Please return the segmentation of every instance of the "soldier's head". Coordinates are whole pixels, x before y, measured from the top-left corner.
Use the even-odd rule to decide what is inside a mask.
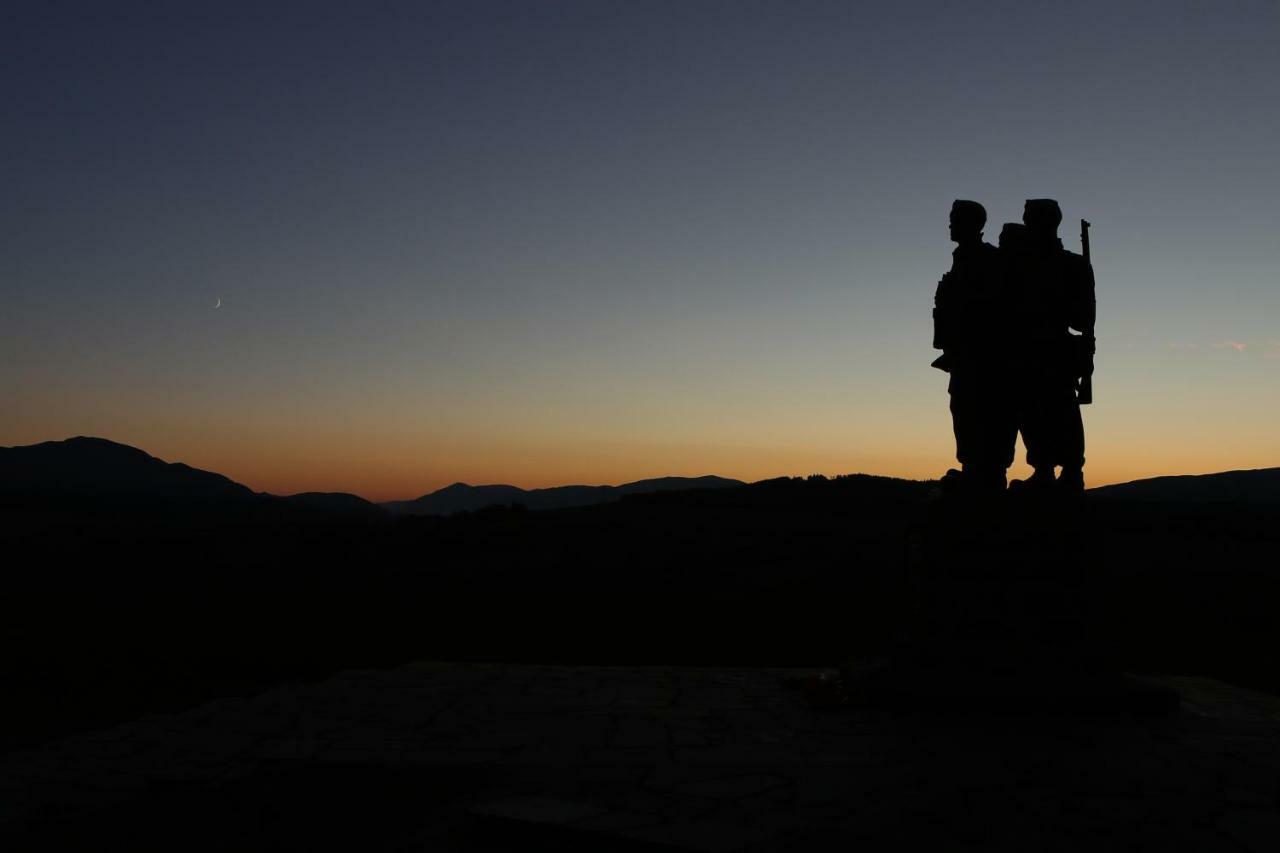
[[[999,238],[999,246],[1000,250],[1017,252],[1025,247],[1026,233],[1026,225],[1010,222],[1003,225]]]
[[[1034,239],[1043,239],[1056,238],[1058,229],[1062,219],[1062,213],[1057,201],[1052,199],[1028,199],[1025,203],[1023,217],[1023,222],[1027,229],[1028,235]]]
[[[979,240],[986,221],[986,210],[979,202],[968,200],[955,200],[952,205],[950,213],[950,239],[959,244]]]

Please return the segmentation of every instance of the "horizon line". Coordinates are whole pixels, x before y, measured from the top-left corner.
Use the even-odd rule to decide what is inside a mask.
[[[190,463],[179,460],[173,461],[157,456],[150,451],[136,445],[101,436],[78,434],[59,439],[49,439],[30,443],[0,446],[0,450],[16,449],[46,444],[63,443],[77,439],[100,441],[136,450],[167,464],[179,464],[224,477],[257,493],[285,497],[307,494],[344,494],[351,495],[376,505],[414,501],[454,486],[461,485],[471,488],[506,487],[528,492],[565,488],[617,488],[645,481],[667,479],[694,480],[708,478],[734,481],[745,486],[777,479],[805,479],[811,476],[820,476],[830,479],[855,476],[876,477],[922,483],[937,481],[938,477],[917,477],[862,471],[849,471],[833,474],[813,470],[806,474],[780,474],[775,476],[750,479],[714,473],[695,475],[666,474],[625,480],[617,483],[597,483],[573,482],[539,486],[524,486],[511,482],[470,483],[463,480],[456,480],[436,488],[418,492],[410,497],[375,499],[353,490],[316,488],[311,489],[272,491],[257,488],[224,472],[207,468],[198,468]],[[1120,479],[1104,479],[1088,487],[1089,490],[1147,480],[1171,477],[1191,477],[1265,470],[1279,466],[1260,466],[1158,474]]]

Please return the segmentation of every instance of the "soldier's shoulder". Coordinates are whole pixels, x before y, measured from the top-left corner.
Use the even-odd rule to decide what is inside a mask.
[[[982,263],[993,262],[997,260],[1000,256],[999,249],[993,245],[984,241],[980,243],[975,247],[971,249],[968,256],[972,262]]]
[[[1088,266],[1088,263],[1081,254],[1063,248],[1060,252],[1059,259],[1061,264],[1071,269],[1084,268]]]
[[[1062,255],[1061,268],[1070,278],[1081,281],[1092,280],[1092,265],[1080,254],[1064,249]]]

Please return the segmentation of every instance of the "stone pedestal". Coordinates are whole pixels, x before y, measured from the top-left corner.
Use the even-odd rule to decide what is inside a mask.
[[[1111,660],[1099,627],[1098,604],[1107,593],[1105,579],[1092,570],[1087,506],[1082,499],[1030,499],[1005,497],[983,500],[944,499],[931,504],[917,537],[908,571],[917,607],[886,661],[848,666],[844,673],[844,689],[851,704],[909,710],[957,710],[962,707],[987,710],[1164,714],[1178,707],[1177,693],[1123,675]]]

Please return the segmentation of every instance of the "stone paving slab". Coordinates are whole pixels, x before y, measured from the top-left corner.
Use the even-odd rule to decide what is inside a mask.
[[[212,821],[211,850],[234,825],[237,849],[260,849],[245,840],[270,831],[274,842],[331,825],[363,834],[364,849],[492,850],[485,820],[500,815],[512,844],[522,828],[556,827],[558,847],[580,849],[754,850],[825,849],[858,844],[877,850],[921,843],[942,849],[1041,849],[1280,850],[1280,699],[1202,678],[1159,678],[1183,694],[1182,711],[1164,719],[1055,715],[934,715],[812,710],[784,680],[817,670],[473,665],[422,662],[391,670],[345,672],[319,684],[280,687],[251,699],[223,699],[180,714],[153,717],[0,758],[0,840],[64,839],[69,827],[99,841],[170,812]],[[361,809],[379,814],[365,823]]]

